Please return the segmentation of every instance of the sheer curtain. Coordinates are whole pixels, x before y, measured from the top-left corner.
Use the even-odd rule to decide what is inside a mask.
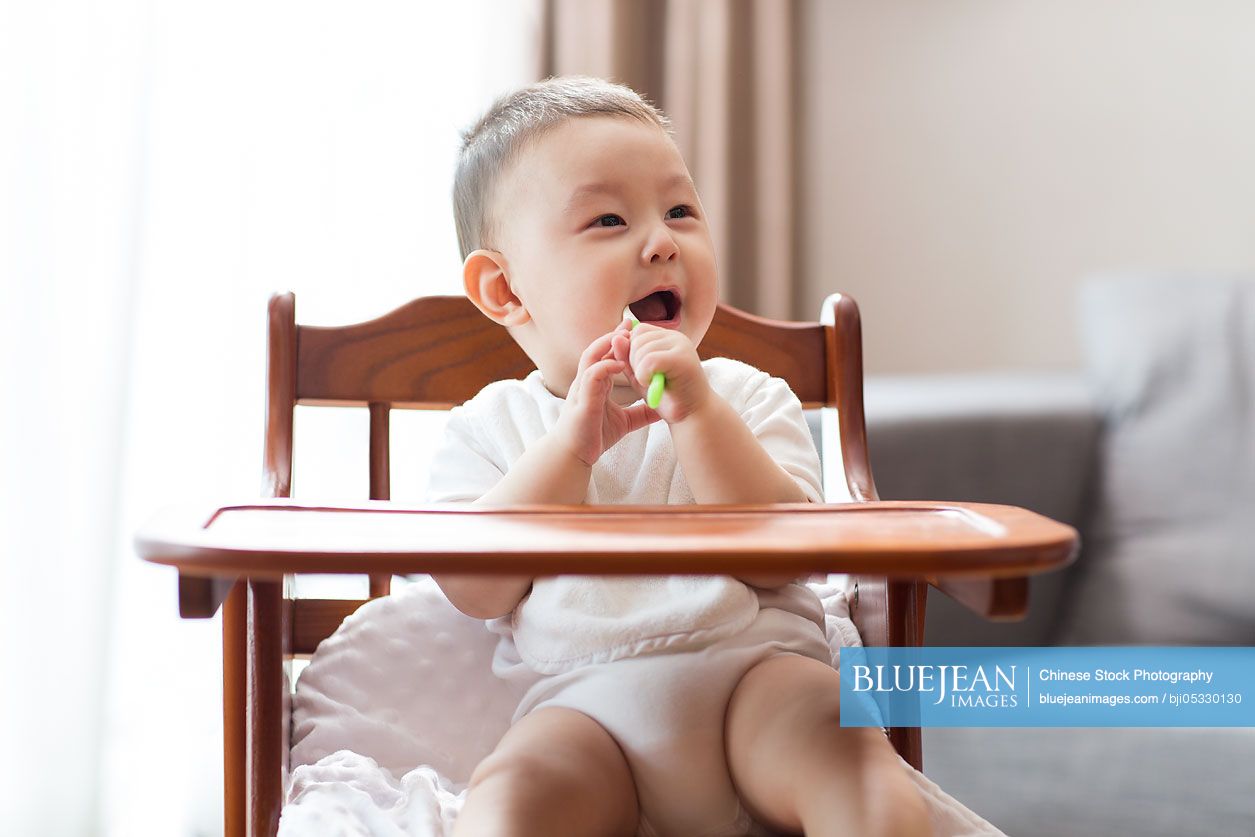
[[[452,168],[460,133],[496,95],[538,76],[541,14],[536,3],[289,2],[196,4],[188,2],[62,0],[4,7],[0,15],[0,88],[7,127],[0,134],[0,334],[4,342],[0,384],[0,556],[0,722],[7,753],[0,761],[0,832],[8,834],[215,834],[221,831],[220,623],[178,619],[174,573],[139,563],[130,546],[134,530],[165,503],[256,496],[261,460],[265,302],[271,291],[295,290],[300,322],[340,323],[373,317],[418,294],[460,292],[459,262],[450,210]],[[327,419],[298,418],[298,435],[329,438],[337,452],[318,471],[295,475],[297,496],[364,497],[365,417],[333,410]],[[394,424],[394,498],[417,491],[425,449],[418,416]]]

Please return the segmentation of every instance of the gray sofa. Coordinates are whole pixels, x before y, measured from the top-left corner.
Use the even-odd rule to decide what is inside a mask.
[[[868,378],[866,396],[870,456],[880,494],[883,499],[949,499],[1020,505],[1071,524],[1082,532],[1082,554],[1070,569],[1031,582],[1029,617],[1022,623],[989,623],[930,590],[925,638],[929,645],[1255,645],[1255,381],[1255,282],[1238,278],[1119,277],[1090,282],[1082,291],[1080,305],[1085,371],[1074,375],[984,375]],[[1255,728],[925,729],[924,771],[943,788],[1014,837],[1057,835],[1255,835]]]

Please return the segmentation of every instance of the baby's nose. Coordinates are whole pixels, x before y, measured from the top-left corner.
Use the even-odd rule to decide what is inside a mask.
[[[675,259],[678,253],[678,246],[670,231],[663,227],[659,227],[651,236],[647,243],[645,253],[647,257],[646,261],[652,264],[671,261]]]

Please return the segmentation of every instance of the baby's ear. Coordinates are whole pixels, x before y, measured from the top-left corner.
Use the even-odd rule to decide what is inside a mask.
[[[499,324],[508,327],[520,325],[530,320],[530,315],[522,302],[514,293],[509,280],[505,260],[500,252],[478,248],[465,258],[463,269],[464,286],[467,297],[488,317]]]

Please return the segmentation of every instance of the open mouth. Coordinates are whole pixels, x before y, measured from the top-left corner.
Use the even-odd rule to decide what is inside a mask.
[[[643,323],[648,323],[656,325],[668,325],[677,323],[681,306],[681,301],[677,292],[673,289],[660,289],[639,300],[630,304],[629,308],[636,319]]]

